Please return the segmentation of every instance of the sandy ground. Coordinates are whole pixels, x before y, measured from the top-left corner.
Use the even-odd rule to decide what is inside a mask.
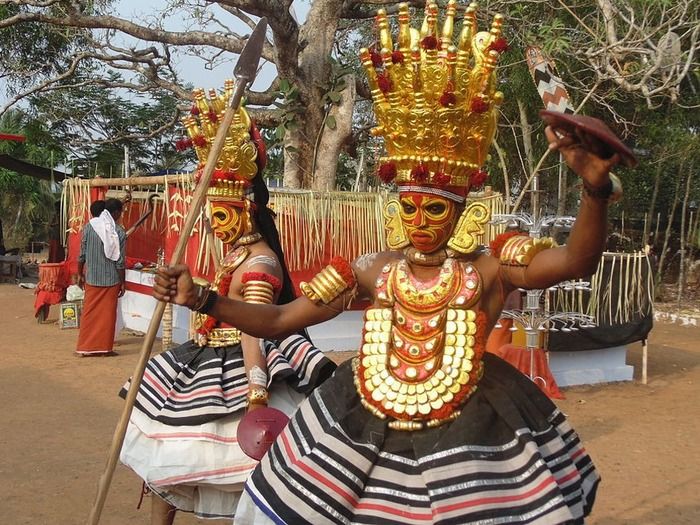
[[[0,434],[0,523],[9,525],[34,524],[70,525],[84,523],[96,495],[96,488],[122,407],[117,392],[136,364],[141,340],[138,336],[121,336],[116,358],[75,358],[73,352],[78,331],[59,329],[56,323],[58,308],[52,307],[48,323],[39,325],[33,317],[33,292],[7,283],[0,287],[0,333],[3,339],[0,354],[0,397],[3,401],[2,430]],[[565,389],[566,400],[557,402],[578,430],[603,477],[595,510],[588,523],[606,525],[639,524],[700,524],[700,455],[698,386],[700,382],[700,328],[658,323],[651,336],[648,385],[632,382]],[[101,521],[103,525],[148,524],[150,502],[146,500],[141,510],[136,510],[142,482],[131,471],[120,465],[116,469]],[[627,358],[639,374],[641,363],[641,345],[631,345]],[[177,517],[176,524],[208,523],[184,514]]]

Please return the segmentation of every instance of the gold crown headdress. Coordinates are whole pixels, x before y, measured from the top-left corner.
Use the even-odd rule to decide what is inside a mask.
[[[385,182],[395,181],[403,189],[431,187],[437,192],[459,201],[464,199],[470,187],[482,185],[486,174],[480,170],[496,132],[498,106],[504,97],[496,88],[495,68],[499,55],[507,46],[501,35],[502,15],[496,15],[489,32],[477,32],[476,4],[470,4],[465,11],[462,31],[455,46],[452,41],[458,1],[450,0],[447,5],[441,33],[438,27],[438,6],[434,1],[426,4],[424,20],[420,31],[410,27],[409,6],[405,3],[399,4],[398,35],[395,48],[389,27],[386,11],[380,10],[377,16],[380,52],[361,49],[360,56],[366,71],[374,103],[377,125],[372,131],[374,135],[384,137],[387,156],[380,158],[379,176]]]
[[[241,200],[245,198],[252,199],[251,182],[261,168],[258,164],[264,162],[263,158],[258,158],[260,154],[264,157],[264,146],[258,143],[261,139],[246,110],[240,106],[228,131],[222,151],[218,158],[207,194],[210,198],[225,200]],[[178,150],[193,146],[199,161],[198,171],[203,168],[233,92],[234,80],[226,80],[223,93],[219,94],[214,89],[210,90],[208,98],[202,88],[193,90],[194,101],[190,115],[185,116],[182,121],[190,138],[177,142]]]

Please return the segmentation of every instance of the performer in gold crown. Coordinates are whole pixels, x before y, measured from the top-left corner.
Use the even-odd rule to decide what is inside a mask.
[[[247,334],[211,315],[211,295],[200,293],[194,305],[196,339],[152,358],[147,366],[121,452],[121,460],[138,474],[153,493],[152,524],[171,524],[177,509],[192,512],[203,518],[233,517],[244,481],[257,462],[243,452],[237,438],[238,423],[245,412],[269,405],[291,414],[304,395],[331,374],[336,366],[299,334],[289,337],[277,345]],[[231,249],[221,263],[212,286],[202,286],[199,291],[214,290],[222,296],[250,303],[264,304],[287,303],[295,298],[271,212],[267,206],[269,194],[261,174],[266,160],[264,143],[245,110],[240,109],[230,128],[207,194],[213,231]],[[202,90],[194,91],[193,115],[183,119],[187,130],[200,162],[201,172],[233,88],[229,81],[222,96],[213,91],[208,99]]]
[[[460,524],[475,523],[580,523],[591,510],[599,477],[578,438],[562,414],[529,379],[496,356],[484,353],[485,339],[500,315],[505,297],[516,288],[541,288],[594,272],[605,241],[608,202],[614,191],[609,172],[621,156],[604,154],[601,143],[575,123],[545,130],[551,148],[561,152],[570,168],[582,178],[584,188],[578,218],[566,246],[556,248],[552,241],[516,236],[508,239],[497,257],[482,250],[478,239],[490,216],[482,204],[464,205],[467,192],[485,182],[482,167],[496,130],[497,108],[503,97],[496,89],[495,66],[503,46],[500,15],[495,18],[489,32],[477,32],[475,6],[468,7],[456,45],[451,44],[457,2],[450,0],[440,32],[436,3],[428,4],[421,31],[410,28],[407,4],[399,5],[397,42],[393,42],[385,12],[378,15],[380,50],[360,52],[373,96],[377,121],[376,134],[384,137],[387,155],[382,159],[379,176],[398,185],[399,200],[388,204],[385,211],[389,251],[361,256],[351,264],[338,258],[301,288],[305,296],[283,306],[251,305],[228,298],[207,296],[212,314],[254,334],[283,334],[336,317],[354,296],[368,297],[373,304],[365,311],[360,355],[340,366],[334,376],[307,398],[248,480],[235,524],[264,523]],[[160,269],[154,291],[155,298],[193,307],[202,290],[194,285],[185,266]]]

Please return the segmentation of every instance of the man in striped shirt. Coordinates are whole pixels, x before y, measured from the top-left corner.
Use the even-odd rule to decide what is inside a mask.
[[[123,205],[119,199],[107,199],[104,204],[104,210],[99,214],[99,208],[91,206],[91,211],[100,215],[92,218],[83,230],[77,283],[85,288],[85,297],[76,352],[80,356],[97,355],[116,355],[113,351],[118,299],[125,293],[125,251],[126,235],[124,230],[117,222],[121,216]]]

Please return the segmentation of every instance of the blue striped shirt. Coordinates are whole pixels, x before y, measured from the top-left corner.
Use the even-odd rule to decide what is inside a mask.
[[[81,251],[78,261],[87,265],[86,279],[86,283],[92,286],[112,286],[122,283],[118,271],[125,269],[125,257],[126,235],[124,230],[120,225],[116,225],[120,248],[120,256],[117,261],[113,261],[105,257],[103,243],[88,221],[83,229],[81,243]]]

